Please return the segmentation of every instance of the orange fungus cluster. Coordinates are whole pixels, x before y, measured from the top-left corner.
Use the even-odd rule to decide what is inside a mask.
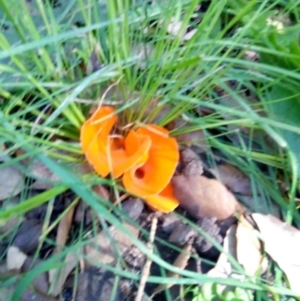
[[[98,174],[106,178],[110,173],[114,179],[118,178],[122,176],[122,181],[125,188],[128,192],[145,200],[151,208],[165,212],[171,212],[179,205],[178,200],[174,197],[172,186],[170,182],[179,160],[179,152],[177,142],[174,138],[170,137],[167,130],[154,124],[144,125],[135,130],[130,130],[125,137],[118,135],[112,135],[112,129],[118,120],[114,108],[107,106],[102,106],[82,125],[80,138],[82,148],[87,160]]]

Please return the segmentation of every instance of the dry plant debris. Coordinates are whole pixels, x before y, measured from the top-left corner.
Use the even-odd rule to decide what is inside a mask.
[[[150,273],[150,270],[152,262],[150,258],[147,258],[147,259],[142,270],[141,277],[137,293],[134,301],[141,301],[143,296],[146,283]],[[158,220],[156,215],[153,215],[151,223],[151,227],[149,236],[149,240],[147,244],[148,249],[150,253],[153,253],[153,243],[154,241],[157,228],[157,224]]]
[[[228,254],[234,258],[235,260],[236,258],[236,252],[237,244],[235,234],[236,236],[236,230],[237,226],[233,225],[227,230],[226,235],[224,239],[223,246],[223,251],[220,255],[215,267],[208,272],[208,275],[214,277],[220,277],[225,278],[233,275],[233,268],[232,264],[228,259]]]
[[[191,238],[184,246],[182,250],[176,258],[172,265],[175,267],[182,269],[185,269],[187,265],[191,255],[193,246],[193,238]],[[152,298],[157,294],[173,286],[173,284],[169,284],[167,285],[159,285],[155,288],[153,293],[150,298]],[[166,277],[173,278],[179,278],[180,276],[179,274],[172,272],[168,272]]]
[[[300,231],[294,227],[281,221],[277,218],[271,215],[265,215],[258,213],[253,213],[252,216],[258,227],[261,234],[265,250],[270,257],[277,263],[287,276],[290,286],[294,292],[300,295],[299,279],[300,271]]]
[[[246,274],[253,277],[261,266],[262,260],[262,254],[261,245],[257,234],[253,226],[247,221],[245,217],[242,216],[237,226],[236,233],[237,246],[236,247],[236,253],[237,261],[242,265],[244,269]]]
[[[70,274],[74,269],[80,261],[80,255],[77,255],[72,253],[68,253],[64,260],[62,268],[53,269],[49,271],[48,275],[49,281],[50,286],[51,284],[51,288],[49,292],[49,295],[56,297],[57,296],[61,293],[66,283],[66,281]]]
[[[57,245],[53,253],[54,254],[61,252],[67,241],[68,235],[69,237],[69,232],[71,228],[75,209],[75,203],[74,206],[71,207],[63,217],[60,222],[58,227],[56,239],[56,243]]]

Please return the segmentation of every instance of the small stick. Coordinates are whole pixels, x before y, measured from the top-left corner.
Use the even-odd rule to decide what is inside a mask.
[[[117,80],[118,81],[112,84],[108,87],[107,88],[104,92],[99,102],[99,105],[97,106],[102,106],[105,98],[108,93],[113,87],[118,85],[121,80],[123,76],[122,76]]]
[[[147,258],[146,262],[142,271],[140,282],[140,283],[137,294],[135,298],[135,301],[141,301],[144,291],[145,286],[149,275],[150,273],[150,269],[152,262],[153,261],[149,258]],[[155,233],[156,233],[158,219],[156,215],[154,215],[152,219],[149,241],[148,240],[147,246],[149,250],[150,253],[153,253],[153,242],[155,237]]]
[[[177,257],[173,263],[172,265],[175,267],[178,267],[184,270],[187,265],[190,258],[193,247],[192,245],[194,240],[193,236],[185,245],[181,252]],[[161,284],[156,287],[150,298],[153,299],[154,296],[168,288],[170,288],[175,284]],[[172,272],[168,272],[166,277],[175,278],[179,278],[180,276],[179,274]]]

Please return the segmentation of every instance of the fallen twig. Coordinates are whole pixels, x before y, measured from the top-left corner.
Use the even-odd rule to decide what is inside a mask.
[[[145,286],[150,273],[150,269],[152,262],[153,261],[149,258],[147,258],[146,262],[142,271],[139,288],[138,289],[137,294],[135,298],[135,301],[141,301],[144,291]],[[147,246],[149,250],[150,253],[153,253],[153,242],[154,240],[157,227],[157,222],[158,220],[156,215],[153,215],[151,227],[149,240]]]

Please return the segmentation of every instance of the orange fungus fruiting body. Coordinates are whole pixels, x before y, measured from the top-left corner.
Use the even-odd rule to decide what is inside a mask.
[[[170,137],[167,130],[154,124],[142,126],[136,130],[129,131],[126,137],[112,134],[112,130],[117,121],[117,116],[113,107],[102,106],[82,125],[80,137],[81,146],[87,160],[98,174],[104,177],[110,174],[116,179],[123,175],[122,181],[124,186],[128,192],[144,199],[151,208],[165,212],[171,212],[179,205],[178,200],[174,197],[172,186],[170,182],[179,160],[179,152],[177,142],[174,138]]]

